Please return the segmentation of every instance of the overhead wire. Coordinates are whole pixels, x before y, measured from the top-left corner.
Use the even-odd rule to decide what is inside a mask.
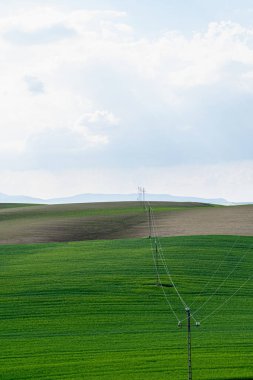
[[[190,307],[194,304],[199,297],[203,294],[205,289],[206,289],[213,279],[217,272],[218,272],[222,265],[227,259],[230,255],[236,244],[240,239],[240,236],[238,236],[236,240],[235,240],[233,245],[227,253],[227,254],[220,263],[216,270],[214,271],[212,275],[207,282],[200,292],[195,297],[193,301],[189,306]]]
[[[154,265],[156,272],[157,277],[159,282],[160,287],[161,287],[166,301],[169,306],[169,307],[174,315],[178,323],[180,320],[177,315],[175,311],[172,306],[171,302],[170,302],[166,293],[163,287],[159,272],[156,264],[154,252],[151,240],[150,242],[151,244],[152,258],[153,256]]]
[[[251,276],[231,295],[221,304],[216,308],[208,315],[201,320],[201,322],[205,321],[206,320],[217,311],[223,307],[229,300],[230,302],[230,299],[236,295],[246,284],[247,283],[252,279],[252,276]]]
[[[156,233],[155,234],[156,241],[158,242],[158,251],[166,272],[180,300],[184,307],[187,307],[187,305],[177,288],[173,280],[169,270],[166,262],[165,259],[162,247],[160,241],[157,236],[156,228],[154,220],[153,211],[151,207],[152,222]]]
[[[235,271],[239,265],[243,260],[251,248],[253,246],[251,245],[246,252],[241,258],[236,265],[230,272],[226,277],[216,289],[207,299],[193,314],[194,315],[200,311],[213,297],[223,285],[228,279]]]
[[[157,251],[166,273],[170,280],[184,308],[187,308],[187,305],[177,288],[173,280],[165,259],[162,246],[158,236],[153,209],[148,201],[144,201],[145,209],[148,212],[149,209],[150,215],[151,229],[153,233],[155,241],[155,244],[157,244]],[[199,308],[194,312],[190,314],[196,323],[197,321],[194,316],[205,306],[218,291],[228,279],[235,271],[243,260],[249,251],[253,244],[252,244],[230,272],[217,288]],[[198,295],[189,306],[189,308],[195,303],[197,298],[203,293],[221,267],[223,263],[229,256],[240,238],[240,235],[235,241],[230,249],[209,280]],[[214,313],[220,309],[236,295],[248,282],[253,277],[250,277],[231,295],[221,304],[210,312],[206,317],[201,320],[202,323],[212,316]],[[151,243],[152,254],[156,270],[157,277],[167,302],[178,322],[180,321],[171,304],[163,287],[154,254],[153,248]],[[188,318],[186,318],[181,321],[182,322]]]
[[[242,261],[245,257],[251,248],[252,248],[253,244],[251,244],[248,248],[244,255],[241,258],[234,268],[216,289],[212,295],[192,314],[195,314],[202,309],[217,292],[231,275],[232,275],[238,266]],[[203,292],[210,283],[212,280],[214,276],[218,271],[223,263],[229,256],[234,248],[236,244],[240,239],[241,237],[240,234],[234,242],[231,248],[228,253],[222,261],[205,286],[199,294],[194,300],[191,304],[192,305],[193,305],[195,301]],[[237,291],[230,296],[225,303],[226,303],[250,280],[248,279],[239,287]],[[215,309],[215,310],[219,309],[223,306],[222,305]],[[208,318],[204,318],[203,320],[202,318],[202,322],[207,319]],[[213,312],[211,312],[212,316]]]
[[[157,252],[156,252],[159,256],[164,268],[167,275],[176,293],[184,308],[185,309],[189,308],[180,293],[177,287],[174,282],[169,270],[166,262],[161,244],[159,238],[158,240],[158,236],[155,222],[153,210],[149,202],[147,202],[148,206],[149,207],[145,209],[150,211],[151,232],[152,230],[154,236],[152,237],[155,239],[155,243],[157,248]],[[161,286],[164,294],[169,305],[177,319],[178,322],[180,322],[179,318],[175,315],[174,309],[172,307],[171,302],[169,302],[168,298],[162,284],[154,254],[153,247],[152,248],[152,254],[156,271],[160,286]],[[193,319],[196,323],[197,321],[194,316],[192,316]]]

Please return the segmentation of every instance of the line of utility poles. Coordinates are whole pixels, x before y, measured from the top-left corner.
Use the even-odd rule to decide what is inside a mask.
[[[152,233],[153,229],[152,216],[153,218],[152,211],[150,204],[147,209],[148,213],[149,232],[149,236],[150,240],[153,236],[155,240],[155,255],[156,277],[156,285],[159,286],[163,286],[160,282],[159,276],[158,265],[159,253],[159,249],[156,237]],[[191,311],[189,307],[186,307],[185,309],[187,316],[187,337],[188,359],[188,380],[192,380],[192,365],[191,344]],[[139,186],[138,191],[139,195],[141,195],[141,199],[144,203],[144,207],[146,208],[145,203],[145,189]],[[181,320],[178,324],[179,327],[183,327],[182,326]],[[198,326],[201,324],[198,322],[196,322],[196,326]]]

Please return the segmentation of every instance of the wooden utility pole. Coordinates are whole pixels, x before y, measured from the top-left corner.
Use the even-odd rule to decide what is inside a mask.
[[[190,308],[188,307],[186,307],[187,318],[188,336],[188,380],[192,380],[192,368],[191,351],[191,315]]]

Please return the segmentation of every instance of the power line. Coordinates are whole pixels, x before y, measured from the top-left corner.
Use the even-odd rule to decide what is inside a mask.
[[[149,235],[151,246],[152,255],[156,272],[157,282],[162,289],[166,301],[178,322],[178,326],[181,327],[183,321],[187,320],[188,342],[187,346],[188,348],[188,380],[192,380],[191,346],[191,317],[199,327],[200,322],[195,319],[194,315],[200,311],[210,300],[214,296],[227,280],[235,271],[246,255],[249,251],[253,244],[248,249],[235,266],[217,288],[199,308],[193,313],[191,313],[190,307],[188,307],[182,296],[176,286],[173,280],[165,259],[163,249],[159,239],[153,210],[149,202],[146,202],[145,197],[145,192],[143,192],[143,201],[145,210],[148,212],[149,228]],[[180,321],[173,307],[171,302],[170,302],[162,284],[159,272],[158,258],[160,258],[166,273],[180,301],[184,307],[187,315],[186,318]],[[219,310],[235,296],[250,280],[253,276],[251,276],[231,295],[221,304],[210,312],[206,317],[201,320],[201,324],[213,315],[213,314]],[[202,294],[221,267],[224,261],[228,258],[240,237],[235,240],[235,241],[229,251],[212,275],[208,282],[202,289],[198,296],[194,299],[191,305],[194,304],[196,299]],[[154,253],[153,238],[155,243],[155,251]]]
[[[232,274],[233,274],[239,265],[243,260],[249,251],[252,246],[253,245],[251,245],[246,252],[241,258],[239,261],[236,265],[222,282],[216,289],[208,298],[193,314],[194,315],[200,311],[212,298],[218,291]]]
[[[185,309],[188,307],[186,302],[185,302],[176,285],[175,284],[167,265],[162,246],[160,241],[158,237],[157,229],[155,221],[154,211],[149,202],[143,199],[143,200],[149,207],[145,206],[145,209],[148,210],[149,216],[149,225],[151,238],[153,237],[155,240],[155,244],[157,249],[156,255],[158,254],[166,273],[180,300]],[[218,291],[232,274],[233,274],[245,257],[253,244],[252,244],[236,265],[230,272],[227,276],[216,289],[200,307],[196,311],[191,314],[191,316],[198,325],[198,323],[194,316],[205,306]],[[202,294],[220,268],[223,263],[231,253],[240,238],[240,235],[235,241],[225,257],[214,272],[211,277],[207,283],[202,289],[198,296]],[[157,278],[159,274],[157,262],[157,258],[154,257],[153,256],[157,274]],[[238,288],[236,292],[225,301],[226,304],[244,285]],[[194,300],[190,306],[195,303],[195,298]],[[181,321],[182,322],[188,318],[186,318]],[[249,282],[247,279],[245,283]],[[205,317],[202,321],[207,319]]]
[[[180,321],[177,315],[172,306],[171,302],[170,302],[164,289],[162,283],[158,269],[154,253],[152,243],[151,241],[151,250],[154,263],[154,267],[155,267],[157,277],[159,284],[159,285],[162,289],[163,293],[167,303],[169,306],[174,315],[178,322]]]
[[[152,208],[149,203],[148,211],[150,230],[150,240],[152,237],[152,233],[154,230],[155,242],[156,254],[156,258],[154,257],[154,253],[152,249],[154,262],[156,269],[157,273],[157,277],[165,297],[178,322],[178,327],[182,327],[182,323],[177,316],[173,309],[172,305],[168,299],[160,279],[158,264],[157,259],[157,254],[159,255],[162,262],[165,270],[181,302],[185,309],[187,316],[187,321],[188,341],[187,345],[188,355],[188,380],[192,380],[192,372],[191,349],[191,318],[195,319],[196,327],[200,325],[192,315],[190,309],[185,302],[178,290],[173,280],[169,270],[164,256],[162,247],[157,235],[158,235],[156,229],[155,220]],[[152,244],[152,239],[150,243]]]
[[[206,320],[217,311],[220,309],[233,297],[246,285],[246,283],[252,279],[252,276],[246,280],[234,293],[230,296],[220,305],[211,312],[211,313],[201,320],[201,322],[205,321]]]
[[[227,254],[220,263],[216,270],[214,271],[212,275],[209,279],[205,285],[202,289],[194,299],[192,303],[191,302],[190,307],[192,307],[192,306],[196,301],[203,293],[204,291],[208,286],[211,282],[216,273],[218,272],[222,265],[225,261],[230,255],[233,249],[240,238],[240,236],[238,236],[236,240],[235,240],[233,245],[230,249]]]
[[[153,210],[149,204],[150,211],[151,209],[151,214],[152,228],[155,234],[155,238],[158,243],[158,252],[164,266],[166,272],[181,302],[185,309],[187,306],[187,305],[177,288],[173,280],[166,263],[163,252],[161,244],[157,236],[156,227],[154,219]]]

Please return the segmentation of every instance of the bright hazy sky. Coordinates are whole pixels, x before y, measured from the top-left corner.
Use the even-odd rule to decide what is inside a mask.
[[[24,1],[0,0],[0,172],[0,192],[45,197],[65,196],[80,193],[127,193],[137,191],[137,186],[144,186],[148,192],[207,197],[223,197],[233,201],[253,201],[253,2],[245,0],[77,0],[40,0]]]

